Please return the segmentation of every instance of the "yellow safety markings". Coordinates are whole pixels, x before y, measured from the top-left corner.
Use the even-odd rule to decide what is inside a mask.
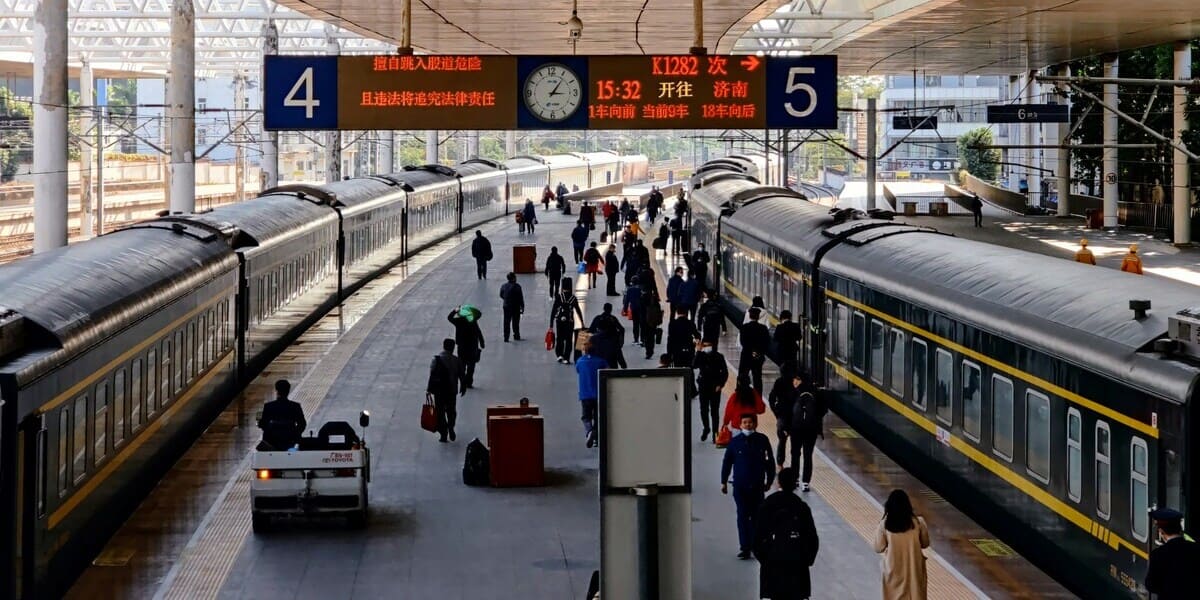
[[[1061,397],[1070,402],[1086,408],[1156,439],[1160,436],[1157,428],[1112,409],[1045,380],[918,327],[837,293],[826,290],[825,295],[840,302],[868,313],[895,326],[928,339],[947,349],[953,350],[1036,387]]]
[[[198,394],[214,376],[225,371],[226,364],[232,361],[232,352],[228,352],[186,392],[177,398],[158,418],[154,420],[99,470],[94,474],[51,514],[48,520],[48,528],[53,529],[78,505],[99,486],[104,482],[145,443],[153,437],[154,433],[170,421],[172,416],[178,412]]]
[[[1148,559],[1148,554],[1143,548],[1126,540],[1022,476],[1011,470],[987,454],[976,448],[959,436],[950,436],[949,441],[951,447],[1060,516],[1087,531],[1115,550],[1122,545],[1141,558]],[[936,436],[938,426],[930,419],[830,359],[825,360],[840,375],[856,386],[927,432]]]

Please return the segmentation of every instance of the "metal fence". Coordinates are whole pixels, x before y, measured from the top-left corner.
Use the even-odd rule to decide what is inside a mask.
[[[1161,204],[1126,202],[1118,202],[1118,221],[1121,226],[1132,229],[1148,231],[1158,231],[1171,232],[1173,228],[1173,206],[1169,204]]]

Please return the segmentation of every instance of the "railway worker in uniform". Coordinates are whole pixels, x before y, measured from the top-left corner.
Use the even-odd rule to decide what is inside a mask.
[[[681,294],[682,288],[685,282],[684,277],[684,268],[680,266],[675,268],[672,276],[668,281],[666,293],[669,306],[672,314],[681,306]]]
[[[450,312],[447,319],[455,328],[455,339],[458,349],[458,356],[464,365],[463,383],[466,388],[472,388],[476,365],[481,357],[481,351],[485,346],[485,341],[478,323],[482,311],[473,306],[464,304]]]
[[[1149,516],[1155,523],[1158,534],[1157,540],[1161,545],[1151,551],[1145,582],[1146,589],[1152,594],[1151,598],[1159,600],[1172,600],[1197,597],[1196,571],[1200,566],[1200,545],[1188,539],[1182,528],[1182,513],[1176,510],[1164,507],[1152,511]]]
[[[509,342],[510,336],[510,329],[513,336],[517,341],[521,341],[520,330],[520,318],[523,313],[525,306],[522,289],[514,273],[509,272],[506,277],[507,281],[500,289],[499,295],[502,300],[503,314],[503,332],[504,342]]]
[[[564,364],[570,364],[572,352],[574,348],[574,325],[576,315],[582,323],[584,316],[579,305],[572,286],[572,280],[568,277],[564,277],[561,281],[560,288],[552,306],[550,318],[551,325],[555,330],[556,353],[558,362]]]
[[[678,367],[691,368],[694,361],[695,345],[700,338],[694,324],[687,316],[686,310],[677,307],[674,317],[668,326],[667,339],[667,353],[671,354],[674,365]]]
[[[604,270],[606,277],[606,295],[612,297],[616,297],[621,295],[616,290],[616,281],[617,275],[620,270],[620,259],[617,254],[615,244],[609,244],[604,257]]]
[[[688,213],[689,209],[688,203],[686,199],[684,191],[681,186],[678,191],[674,208],[675,215],[682,221],[683,221]]]
[[[1140,258],[1137,254],[1138,246],[1135,242],[1129,246],[1128,252],[1124,257],[1121,265],[1120,270],[1126,272],[1141,275],[1143,274],[1142,266],[1142,262]]]
[[[777,359],[782,367],[792,366],[798,368],[800,343],[803,337],[803,331],[799,324],[792,320],[792,314],[790,310],[785,309],[779,312],[780,322],[776,325],[773,337],[778,354]]]
[[[778,475],[779,491],[765,498],[754,519],[755,529],[753,552],[760,565],[760,586],[759,597],[774,600],[804,600],[811,596],[811,584],[809,569],[814,563],[819,549],[819,539],[811,509],[795,492],[797,485],[797,474],[794,466],[780,470]]]
[[[291,385],[289,381],[281,379],[275,382],[276,398],[264,405],[258,425],[263,432],[263,442],[273,450],[283,451],[293,447],[300,439],[307,424],[301,405],[289,399]]]
[[[524,225],[529,234],[533,234],[537,222],[535,208],[534,204],[531,199],[527,199],[525,204],[522,210],[522,214]]]
[[[547,259],[544,271],[549,283],[549,293],[551,298],[555,298],[558,292],[561,279],[565,273],[566,268],[565,261],[562,256],[558,251],[557,247],[553,246]]]
[[[700,418],[703,427],[700,441],[705,441],[712,430],[718,430],[721,425],[720,416],[721,395],[729,374],[725,358],[710,341],[702,341],[700,349],[696,355],[692,367],[696,372],[696,383],[699,399]]]
[[[456,344],[454,339],[443,339],[443,352],[435,356],[430,366],[430,371],[426,392],[433,396],[437,418],[437,430],[439,441],[443,443],[457,439],[454,429],[456,421],[456,394],[465,395],[467,387],[465,382],[463,363],[454,353]]]
[[[487,271],[487,263],[493,258],[493,254],[490,242],[487,238],[483,236],[482,231],[476,229],[476,236],[472,243],[471,250],[471,255],[475,259],[477,267],[477,278],[481,280],[486,279]]]
[[[584,251],[587,245],[587,240],[589,233],[587,229],[581,221],[577,221],[576,227],[572,230],[570,235],[574,252],[574,265],[583,261],[583,257]]]
[[[706,250],[703,242],[699,242],[696,250],[691,253],[691,268],[698,276],[702,290],[707,290],[707,274],[708,266],[711,261],[711,257]]]
[[[750,559],[754,540],[755,516],[762,502],[766,491],[774,481],[775,467],[770,441],[765,435],[756,431],[757,419],[755,414],[747,412],[740,416],[738,434],[734,436],[726,447],[722,463],[721,478],[721,492],[728,495],[728,484],[732,474],[734,500],[736,507],[739,544],[738,559]]]
[[[1088,240],[1086,238],[1082,238],[1079,243],[1080,248],[1075,255],[1075,261],[1081,263],[1096,265],[1094,254],[1087,248],[1088,244]]]
[[[746,376],[750,377],[756,390],[762,390],[762,369],[770,342],[770,333],[766,326],[760,323],[761,310],[757,308],[751,308],[748,312],[749,322],[742,326],[740,338],[741,354],[739,361],[739,377]]]
[[[927,594],[926,558],[921,550],[930,546],[929,532],[923,518],[915,515],[909,498],[903,490],[896,489],[891,492],[884,505],[884,516],[877,528],[873,545],[875,551],[883,555],[881,562],[883,600],[926,600]]]
[[[596,437],[596,427],[598,400],[598,371],[608,367],[604,359],[594,354],[591,342],[586,342],[583,347],[583,354],[576,363],[576,368],[578,380],[578,392],[581,405],[581,419],[584,425],[586,440],[586,445],[589,449],[595,445]]]

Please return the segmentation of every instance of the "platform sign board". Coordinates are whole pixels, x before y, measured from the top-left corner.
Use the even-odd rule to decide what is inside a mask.
[[[894,116],[892,119],[892,130],[907,130],[930,129],[936,130],[938,121],[936,116]]]
[[[1070,110],[1068,105],[1062,104],[1007,104],[1003,105],[987,105],[987,123],[1070,123]]]
[[[780,128],[824,129],[837,128],[837,56],[771,57],[721,55],[597,56],[378,56],[271,56],[265,57],[264,120],[267,130],[372,129],[671,129]]]
[[[690,369],[649,369],[601,370],[599,385],[599,487],[601,499],[601,585],[605,597],[639,600],[689,600],[691,596],[691,420],[685,378],[691,377]],[[634,491],[652,487],[657,491],[652,496],[638,495]]]

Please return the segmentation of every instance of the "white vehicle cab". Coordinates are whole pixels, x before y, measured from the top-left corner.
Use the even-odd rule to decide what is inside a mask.
[[[365,430],[369,423],[369,412],[363,411],[358,422],[363,429],[362,436],[358,435],[350,424],[344,421],[331,421],[324,424],[315,436],[303,437],[293,448],[283,451],[258,449],[252,458],[253,475],[251,489],[252,517],[253,530],[258,534],[269,529],[273,518],[291,516],[345,515],[351,526],[358,528],[366,525],[368,506],[368,483],[370,479],[370,452],[365,441]]]

